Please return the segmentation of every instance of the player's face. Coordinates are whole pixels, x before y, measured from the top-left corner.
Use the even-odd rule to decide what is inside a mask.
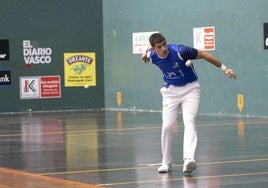
[[[166,41],[164,41],[160,43],[156,43],[153,49],[157,54],[158,56],[162,58],[166,58],[168,54],[168,50]]]

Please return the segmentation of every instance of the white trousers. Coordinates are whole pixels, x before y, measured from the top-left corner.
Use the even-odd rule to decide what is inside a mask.
[[[160,91],[162,95],[163,99],[162,120],[163,122],[162,127],[161,140],[162,162],[163,165],[167,165],[172,163],[172,157],[173,135],[174,126],[176,119],[177,121],[178,113],[181,106],[182,112],[184,127],[183,150],[183,159],[190,159],[195,160],[195,153],[197,142],[197,133],[195,124],[196,122],[196,118],[198,110],[200,98],[200,92],[201,92],[199,83],[196,81],[180,87],[171,85],[168,87],[163,87]]]

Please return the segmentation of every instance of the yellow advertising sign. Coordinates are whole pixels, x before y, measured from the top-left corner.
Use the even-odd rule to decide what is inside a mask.
[[[240,112],[242,112],[242,111],[244,107],[244,95],[242,94],[237,94],[237,106]]]
[[[120,106],[121,106],[122,98],[122,93],[118,91],[117,93],[116,91],[116,95],[117,105]]]
[[[91,52],[87,52],[83,53],[64,53],[64,63],[65,83],[65,87],[95,86],[96,86],[96,70],[95,53]]]

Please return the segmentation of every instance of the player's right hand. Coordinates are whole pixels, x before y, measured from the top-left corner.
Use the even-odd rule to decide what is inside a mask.
[[[231,69],[227,68],[224,72],[225,74],[231,78],[236,79],[236,73]]]

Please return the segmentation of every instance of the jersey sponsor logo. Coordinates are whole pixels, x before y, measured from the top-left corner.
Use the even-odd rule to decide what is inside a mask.
[[[180,67],[179,63],[177,62],[173,62],[173,64],[172,68],[174,69]]]
[[[184,77],[184,74],[182,70],[178,70],[175,74],[175,72],[170,72],[166,73],[166,74],[169,80],[170,79],[176,79]]]

